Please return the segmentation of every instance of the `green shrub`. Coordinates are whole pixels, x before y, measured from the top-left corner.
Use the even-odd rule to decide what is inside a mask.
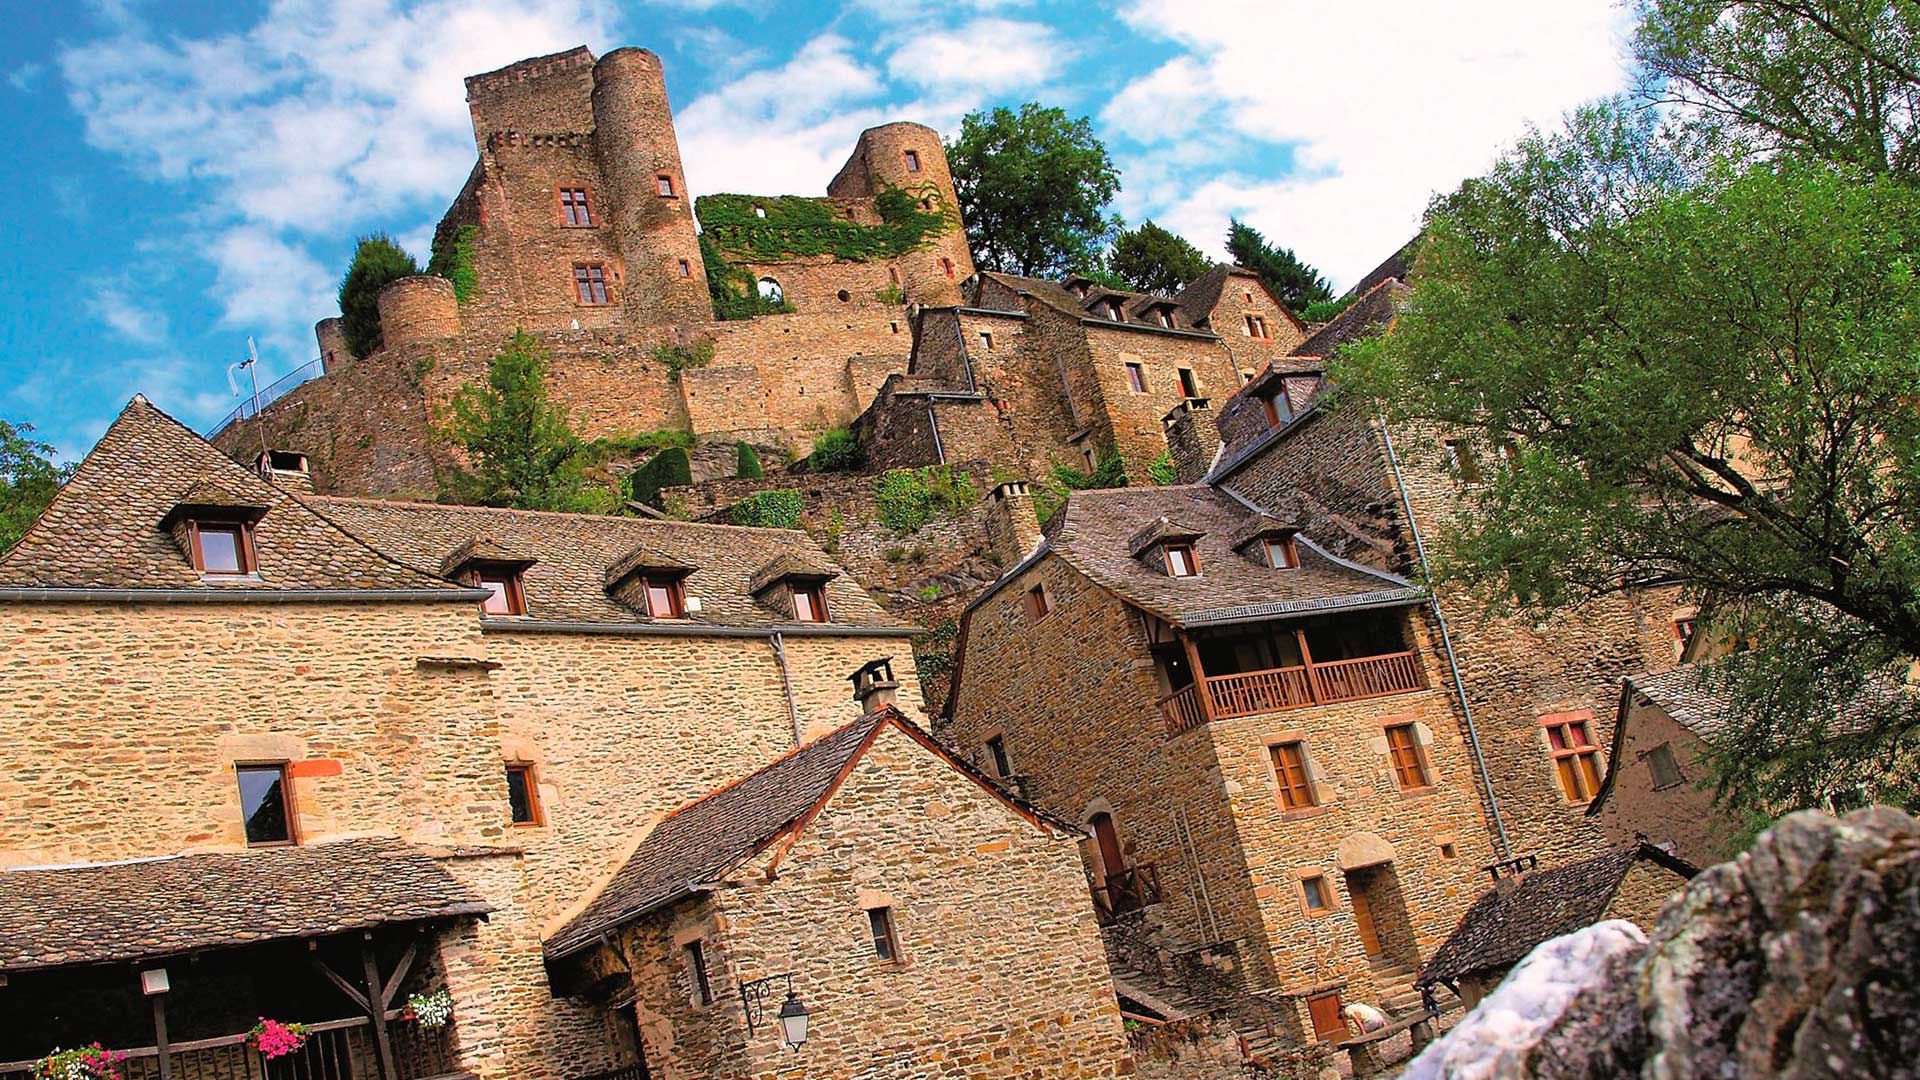
[[[776,489],[754,493],[734,503],[729,509],[728,521],[733,525],[779,528],[797,528],[800,524],[803,501],[799,491],[792,489]]]
[[[1338,300],[1320,301],[1308,305],[1298,314],[1302,321],[1311,324],[1328,322],[1343,312],[1357,297],[1349,296]]]
[[[902,535],[916,531],[933,519],[936,514],[954,517],[967,512],[978,500],[979,496],[970,477],[963,471],[951,466],[930,466],[918,469],[893,469],[883,474],[875,483],[875,499],[881,520],[890,530]]]
[[[474,243],[478,230],[477,225],[468,224],[450,232],[436,232],[426,272],[446,279],[452,284],[457,303],[466,303],[477,292],[477,273],[474,260]]]
[[[945,591],[942,586],[936,583],[930,583],[917,591],[918,598],[924,602],[931,602],[936,601],[942,597]]]
[[[598,466],[616,458],[632,459],[672,447],[691,449],[696,441],[691,432],[674,430],[657,430],[602,437],[587,441],[581,453],[582,463],[590,467]]]
[[[652,358],[666,368],[669,380],[678,381],[684,370],[702,367],[711,362],[715,349],[712,341],[701,341],[691,345],[661,344],[652,351]]]
[[[1178,478],[1176,467],[1172,461],[1170,451],[1163,451],[1161,455],[1148,465],[1147,472],[1148,478],[1153,484],[1163,486],[1175,484]]]
[[[630,475],[628,483],[628,494],[633,501],[656,507],[661,507],[660,494],[662,489],[691,484],[690,459],[684,447],[672,446],[661,451]]]
[[[736,444],[736,477],[746,479],[757,479],[765,477],[764,469],[754,448],[746,442],[742,441]]]
[[[865,452],[858,440],[848,428],[837,428],[822,433],[815,441],[808,460],[811,470],[818,472],[841,472],[857,470],[865,464]]]
[[[415,259],[384,233],[375,233],[359,239],[352,261],[338,289],[343,335],[349,350],[355,358],[363,358],[380,348],[383,342],[377,303],[378,294],[385,285],[400,278],[415,275],[420,271]]]

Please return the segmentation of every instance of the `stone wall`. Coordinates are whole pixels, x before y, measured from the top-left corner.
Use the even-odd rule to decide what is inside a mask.
[[[886,729],[788,853],[778,857],[782,844],[737,871],[704,911],[695,911],[621,941],[635,970],[650,969],[638,980],[650,1068],[661,1077],[786,1077],[800,1064],[809,1078],[1020,1075],[1039,1079],[1123,1076],[1132,1069],[1092,913],[1086,905],[1072,836],[1038,828],[895,728]],[[810,1037],[799,1059],[779,1044],[776,1024],[747,1035],[735,984],[788,973],[811,1012]],[[677,941],[690,931],[706,936],[717,1003],[697,1011],[686,994]],[[891,906],[900,953],[897,963],[875,956],[866,909]],[[707,1014],[701,1025],[682,1024],[695,1011]],[[714,1043],[743,1051],[713,1054]]]
[[[1715,807],[1703,742],[1639,693],[1631,694],[1624,738],[1611,765],[1611,788],[1596,817],[1611,844],[1618,846],[1635,842],[1641,836],[1658,845],[1671,845],[1678,856],[1703,867],[1734,855],[1731,849],[1742,829],[1734,816]],[[1647,755],[1661,744],[1670,748],[1681,774],[1681,784],[1657,789]]]

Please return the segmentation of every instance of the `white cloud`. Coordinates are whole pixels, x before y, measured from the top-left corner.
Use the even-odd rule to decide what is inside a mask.
[[[1123,90],[1104,119],[1146,145],[1129,168],[1127,183],[1136,186],[1141,172],[1187,177],[1189,183],[1144,201],[1158,221],[1217,253],[1228,213],[1239,215],[1341,282],[1351,282],[1411,236],[1430,196],[1480,172],[1530,124],[1549,126],[1576,103],[1620,90],[1626,84],[1622,42],[1626,15],[1609,0],[1482,0],[1470,6],[1403,0],[1343,5],[1291,0],[1134,0],[1122,17],[1139,33],[1174,40],[1188,51]],[[1204,176],[1192,187],[1198,156],[1181,144],[1196,128],[1293,148],[1297,173],[1280,181],[1225,175]]]
[[[130,278],[98,279],[88,283],[89,293],[86,302],[89,312],[115,334],[129,341],[149,345],[158,344],[167,338],[170,327],[166,314],[141,303],[134,292],[138,287]]]
[[[986,93],[998,93],[1034,86],[1051,78],[1072,57],[1072,50],[1044,24],[995,18],[981,18],[954,29],[921,31],[908,35],[887,61],[889,73],[904,82],[942,89],[968,89]]]

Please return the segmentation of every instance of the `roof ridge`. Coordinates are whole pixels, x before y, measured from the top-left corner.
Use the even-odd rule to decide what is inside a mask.
[[[395,507],[405,509],[421,509],[586,520],[628,522],[648,527],[673,527],[727,532],[749,531],[787,536],[798,534],[811,537],[804,529],[739,525],[714,522],[668,520],[616,514],[528,509],[513,507],[497,507],[460,503],[442,503],[413,499],[387,499],[375,497],[311,494],[306,499],[370,507]]]

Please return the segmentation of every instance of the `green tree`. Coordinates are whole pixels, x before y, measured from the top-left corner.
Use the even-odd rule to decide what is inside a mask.
[[[490,359],[485,385],[464,384],[450,402],[444,436],[465,453],[469,467],[454,472],[446,491],[457,502],[526,509],[604,512],[613,509],[614,497],[608,489],[590,483],[583,474],[582,459],[586,446],[574,432],[563,408],[550,401],[546,389],[549,354],[530,334],[516,330],[503,349]]]
[[[976,262],[983,268],[1034,276],[1055,276],[1094,265],[1117,226],[1105,209],[1120,188],[1118,171],[1086,118],[1071,119],[1063,110],[1028,102],[1015,111],[1004,107],[965,116],[958,138],[947,147],[958,200]]]
[[[355,358],[363,358],[381,347],[382,339],[377,300],[380,290],[391,281],[420,273],[416,260],[383,232],[359,238],[350,266],[339,287],[338,296],[342,319],[342,332],[349,349]]]
[[[1544,617],[1602,595],[1679,585],[1708,609],[1704,634],[1754,643],[1711,671],[1735,703],[1735,716],[1711,749],[1722,798],[1738,808],[1778,812],[1859,783],[1882,799],[1911,803],[1920,721],[1912,696],[1878,694],[1920,651],[1920,303],[1920,188],[1795,156],[1704,160],[1645,113],[1608,103],[1580,111],[1563,132],[1535,136],[1429,211],[1416,292],[1391,334],[1348,346],[1331,371],[1345,398],[1419,430],[1459,431],[1514,454],[1510,468],[1483,471],[1442,540],[1438,570],[1504,608]]]
[[[1213,264],[1202,252],[1187,240],[1159,226],[1149,219],[1138,227],[1122,233],[1115,241],[1107,260],[1107,267],[1138,291],[1172,294],[1205,273]]]
[[[52,461],[53,447],[30,437],[34,427],[27,423],[12,424],[0,419],[0,555],[15,544],[50,503],[60,486],[72,473],[73,465],[57,465]]]
[[[1259,231],[1236,218],[1231,218],[1226,245],[1235,264],[1253,271],[1273,295],[1291,311],[1299,313],[1311,305],[1332,300],[1334,295],[1327,280],[1312,267],[1298,259],[1291,249],[1271,245]]]
[[[1911,0],[1639,0],[1634,50],[1642,68],[1642,89],[1651,99],[1678,106],[1707,133],[1744,151],[1783,152],[1885,172],[1913,173],[1920,164],[1920,5]]]

